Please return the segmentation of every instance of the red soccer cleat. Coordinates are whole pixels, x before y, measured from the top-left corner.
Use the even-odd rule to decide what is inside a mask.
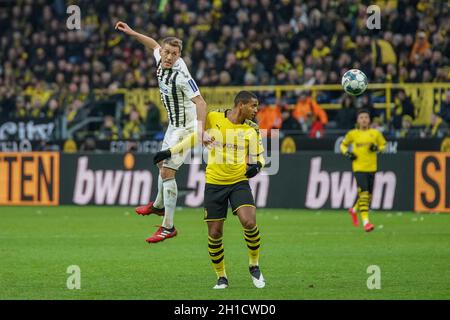
[[[366,232],[370,232],[374,230],[375,226],[373,224],[369,223],[365,225],[364,228]]]
[[[135,210],[137,214],[145,216],[146,215],[155,214],[159,216],[164,216],[165,212],[164,208],[161,208],[163,209],[153,207],[154,202],[149,202],[149,204],[144,206],[142,206],[135,208]]]
[[[177,235],[177,231],[174,226],[171,231],[168,229],[162,226],[160,226],[156,232],[150,237],[146,239],[146,242],[151,243],[156,243],[164,240],[170,238],[174,237]]]
[[[354,226],[357,227],[359,226],[359,223],[357,213],[353,208],[354,207],[350,208],[349,207],[348,211],[351,216],[352,220]]]

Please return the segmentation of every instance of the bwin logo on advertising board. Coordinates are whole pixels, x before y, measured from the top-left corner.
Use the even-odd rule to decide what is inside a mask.
[[[305,207],[312,209],[318,209],[324,207],[328,200],[330,201],[330,207],[334,209],[347,208],[353,206],[357,196],[357,187],[351,171],[343,172],[328,172],[321,169],[322,157],[315,157],[311,159],[307,190]],[[390,171],[382,172],[376,172],[374,186],[372,196],[372,201],[371,208],[388,210],[393,208],[396,186],[396,182],[397,178],[394,172]]]
[[[152,176],[150,171],[142,170],[133,171],[134,163],[134,156],[131,154],[126,154],[124,158],[124,164],[125,170],[95,170],[89,169],[89,159],[86,155],[78,158],[76,178],[73,198],[73,202],[77,204],[82,205],[93,203],[97,205],[117,205],[132,205],[145,204],[149,202],[152,183]]]

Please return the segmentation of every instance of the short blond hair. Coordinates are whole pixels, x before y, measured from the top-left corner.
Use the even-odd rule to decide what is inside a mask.
[[[168,44],[172,46],[177,47],[180,49],[180,53],[182,50],[182,40],[179,39],[175,37],[167,37],[162,40],[163,45]]]

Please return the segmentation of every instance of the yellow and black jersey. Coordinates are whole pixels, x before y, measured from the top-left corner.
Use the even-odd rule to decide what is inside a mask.
[[[206,183],[225,185],[232,184],[248,179],[245,175],[247,167],[247,163],[259,161],[264,166],[264,160],[263,156],[264,148],[257,124],[248,120],[241,124],[233,124],[226,116],[227,110],[223,112],[209,112],[207,116],[206,124],[205,128],[210,136],[215,139],[215,146],[208,151],[208,162],[206,170]]]
[[[219,111],[208,112],[206,122],[205,129],[214,141],[213,146],[209,148],[206,172],[206,183],[221,185],[229,185],[249,179],[245,175],[247,168],[247,164],[259,162],[264,166],[264,149],[259,129],[257,124],[248,120],[241,124],[233,124],[226,116],[227,109],[223,112]],[[192,145],[198,142],[197,135],[195,132],[176,145],[170,148],[173,155],[184,151],[192,147]]]
[[[377,171],[377,153],[370,150],[370,146],[374,144],[378,147],[379,151],[383,151],[386,145],[386,141],[382,134],[378,130],[374,129],[361,130],[359,129],[353,129],[347,133],[343,141],[340,146],[340,150],[344,155],[349,150],[349,146],[352,145],[352,151],[357,157],[352,164],[352,168],[354,172],[373,172]]]

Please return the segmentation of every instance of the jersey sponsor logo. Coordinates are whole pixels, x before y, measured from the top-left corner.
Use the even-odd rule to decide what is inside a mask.
[[[245,146],[244,145],[229,143],[224,143],[223,146],[223,148],[234,150],[245,150]]]
[[[36,153],[0,153],[0,205],[59,205],[59,196],[60,172],[59,165],[60,156],[58,152],[40,152]]]
[[[357,148],[361,148],[365,146],[369,146],[373,143],[368,142],[366,143],[355,143],[355,145]]]
[[[445,212],[450,213],[450,153],[446,152],[417,152],[415,155],[415,186],[414,207],[415,211],[420,211]]]

